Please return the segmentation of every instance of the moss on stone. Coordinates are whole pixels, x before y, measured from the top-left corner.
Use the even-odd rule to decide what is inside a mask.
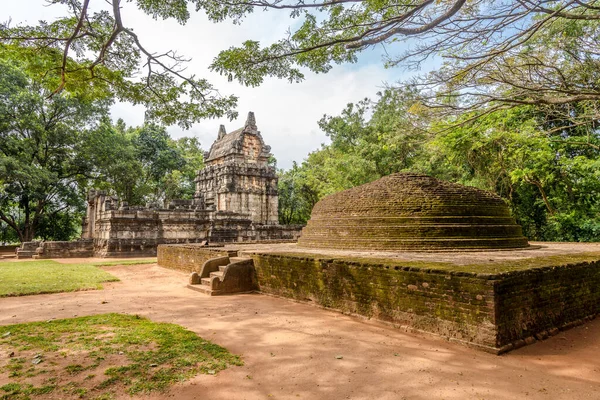
[[[400,250],[428,251],[434,249],[477,249],[522,248],[528,246],[527,239],[523,237],[521,228],[511,216],[507,205],[497,195],[474,188],[446,182],[424,175],[408,173],[399,173],[384,177],[376,181],[328,196],[319,201],[313,209],[311,217],[298,242],[299,246],[310,248]]]
[[[553,268],[584,263],[600,262],[600,252],[590,252],[574,254],[525,258],[505,261],[490,261],[483,263],[462,264],[446,262],[418,261],[407,261],[398,259],[354,256],[342,256],[323,253],[281,252],[270,252],[266,253],[254,252],[256,254],[264,254],[277,257],[319,261],[329,261],[338,260],[357,265],[369,265],[375,267],[384,268],[388,267],[402,269],[406,271],[412,270],[433,273],[461,273],[469,275],[492,278],[496,275],[542,268]]]

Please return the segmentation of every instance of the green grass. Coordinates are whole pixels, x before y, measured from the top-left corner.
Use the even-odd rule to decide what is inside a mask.
[[[157,263],[157,258],[152,258],[154,259],[142,260],[131,260],[109,261],[103,261],[90,263],[90,265],[99,266],[108,266],[125,265],[123,266],[130,265],[153,264]]]
[[[41,261],[7,262],[0,263],[0,297],[29,295],[47,293],[67,292],[80,290],[101,289],[103,282],[118,281],[116,277],[90,263],[84,264],[63,264],[49,260]]]
[[[176,382],[184,381],[200,373],[213,375],[231,365],[243,365],[239,356],[233,355],[223,348],[201,338],[194,333],[174,324],[158,323],[136,316],[117,314],[105,314],[93,316],[13,325],[0,327],[0,349],[9,353],[14,352],[14,357],[0,361],[0,373],[9,375],[10,383],[0,387],[0,399],[26,399],[41,394],[53,393],[59,399],[62,393],[81,398],[112,398],[124,393],[133,394],[163,391]],[[43,360],[35,365],[31,362],[37,358]],[[41,386],[34,386],[32,382],[41,382]]]

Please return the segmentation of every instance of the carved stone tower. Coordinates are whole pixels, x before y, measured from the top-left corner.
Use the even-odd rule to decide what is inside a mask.
[[[265,144],[261,135],[257,128],[254,113],[250,112],[243,128],[227,133],[224,126],[220,126],[217,140],[212,145],[209,152],[205,153],[205,167],[197,174],[196,185],[195,202],[207,210],[213,210],[219,213],[234,213],[241,214],[256,224],[274,225],[278,223],[278,205],[277,178],[275,168],[267,164],[271,156],[270,147]]]

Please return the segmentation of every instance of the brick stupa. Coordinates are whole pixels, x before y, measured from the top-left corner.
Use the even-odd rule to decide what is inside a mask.
[[[530,246],[523,235],[521,226],[515,222],[506,203],[498,195],[471,187],[442,181],[426,175],[411,173],[396,173],[372,182],[325,197],[314,206],[310,220],[304,229],[298,242],[299,247],[359,250],[385,250],[432,251],[481,250],[522,248]]]

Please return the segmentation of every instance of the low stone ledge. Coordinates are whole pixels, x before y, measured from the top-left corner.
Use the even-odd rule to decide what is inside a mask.
[[[157,258],[158,265],[162,267],[181,271],[187,273],[196,272],[201,273],[202,267],[208,260],[220,257],[232,257],[237,254],[237,250],[226,250],[222,248],[214,248],[197,245],[187,244],[182,244],[178,245],[158,245]]]
[[[549,336],[548,332],[571,327],[595,316],[600,310],[600,255],[583,255],[583,261],[558,262],[560,258],[554,258],[558,265],[546,265],[553,257],[527,261],[523,269],[493,273],[479,273],[475,271],[458,271],[424,267],[391,265],[373,260],[348,260],[308,255],[263,253],[256,251],[250,254],[254,261],[259,290],[264,293],[315,303],[324,307],[389,322],[417,330],[431,333],[497,354],[503,353]]]

